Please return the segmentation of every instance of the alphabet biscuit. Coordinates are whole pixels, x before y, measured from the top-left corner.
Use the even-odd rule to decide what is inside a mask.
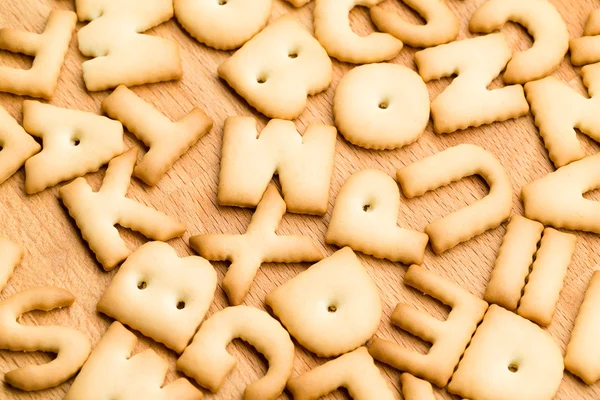
[[[418,74],[409,68],[396,64],[383,63],[358,66],[344,75],[337,85],[333,102],[334,120],[340,132],[349,142],[365,148],[378,150],[399,148],[415,141],[422,135],[429,121],[430,111],[429,93],[425,84]]]
[[[25,164],[26,177],[25,184],[25,191],[29,194],[35,194],[57,184],[98,170],[116,156],[122,153],[124,149],[123,138],[123,128],[120,123],[105,117],[82,111],[61,108],[26,99],[23,103],[23,124],[26,131],[34,136],[42,138],[43,142],[43,150],[27,160]]]
[[[277,189],[274,185],[269,185],[254,214],[246,233],[242,235],[230,235],[206,234],[190,237],[190,246],[202,256],[213,261],[230,260],[231,264],[223,280],[223,287],[232,305],[238,305],[242,303],[251,286],[256,273],[263,262],[308,262],[321,260],[323,256],[309,237],[297,235],[279,236],[275,232],[286,211],[286,206]]]
[[[41,147],[12,117],[4,108],[0,106],[0,185],[13,175],[25,162],[29,158],[40,151]]]
[[[454,42],[423,50],[416,53],[414,58],[421,76],[425,82],[446,77],[457,75],[446,89],[434,99],[431,105],[431,111],[435,132],[441,134],[520,117],[528,113],[529,107],[521,85],[513,85],[491,90],[486,89],[504,68],[512,57],[512,52],[503,35],[497,33]]]
[[[113,322],[96,346],[66,394],[65,400],[87,400],[93,398],[117,398],[125,400],[134,400],[138,399],[151,400],[203,400],[202,392],[197,389],[185,378],[180,378],[163,386],[164,377],[168,369],[168,364],[151,349],[132,355],[137,342],[137,337],[118,322]]]
[[[243,395],[243,400],[274,400],[282,393],[293,369],[294,357],[294,345],[285,329],[278,322],[265,312],[252,307],[244,306],[235,306],[226,308],[214,314],[202,324],[194,339],[177,361],[177,369],[194,379],[200,386],[205,387],[214,393],[218,391],[224,380],[235,367],[237,360],[226,351],[226,346],[234,339],[239,338],[249,343],[268,360],[269,367],[267,373],[261,378],[247,386]]]
[[[369,347],[370,354],[377,360],[430,382],[440,387],[444,387],[449,381],[477,326],[482,319],[488,307],[487,303],[468,292],[459,286],[440,277],[434,273],[414,264],[405,274],[404,283],[434,298],[451,307],[447,320],[443,322],[433,317],[402,303],[398,304],[391,317],[392,323],[402,329],[432,344],[427,354],[424,355],[404,348],[393,342],[376,337],[372,341]]]
[[[79,49],[83,55],[93,59],[83,62],[83,78],[88,91],[101,91],[122,85],[131,86],[180,79],[183,73],[177,42],[163,38],[143,34],[141,33],[173,18],[173,0],[75,0],[79,21],[92,21],[78,31]]]
[[[195,256],[179,258],[169,244],[161,242],[150,242],[141,246],[132,253],[123,264],[98,302],[97,310],[123,323],[175,351],[181,353],[189,343],[212,303],[217,283],[216,271],[205,259]]]
[[[272,0],[262,0],[250,2],[235,0],[220,0],[214,1],[192,0],[174,0],[174,7],[175,15],[178,21],[186,31],[200,42],[219,50],[229,50],[238,48],[265,27],[271,14]]]
[[[335,201],[331,219],[328,226],[325,238],[326,243],[333,244],[341,247],[348,246],[356,251],[397,262],[408,264],[422,264],[429,237],[423,233],[396,226],[400,204],[400,194],[397,183],[389,175],[377,170],[364,170],[356,173],[349,178],[341,188]]]
[[[48,99],[52,98],[56,89],[61,70],[77,20],[76,14],[71,11],[61,10],[51,10],[43,33],[39,34],[8,28],[0,28],[0,49],[24,54],[35,58],[30,69],[17,69],[6,66],[0,66],[0,91],[21,95]]]
[[[549,400],[554,398],[563,377],[563,363],[561,351],[549,334],[534,324],[519,316],[496,305],[491,305],[481,324],[477,329],[447,388],[449,392],[466,399],[477,400],[510,400],[514,399]]]
[[[211,119],[199,108],[195,108],[180,120],[176,122],[171,121],[124,86],[120,86],[102,101],[102,108],[110,117],[119,121],[141,141],[149,147],[148,151],[134,170],[134,175],[149,185],[156,185],[161,178],[185,152],[212,129],[213,124]]]
[[[324,259],[275,289],[266,296],[265,302],[294,338],[305,348],[321,357],[334,357],[358,348],[370,339],[376,331],[380,323],[382,308],[381,301],[377,287],[354,253],[350,248],[344,248]]]
[[[128,257],[131,252],[113,225],[117,224],[139,232],[151,239],[165,241],[183,235],[186,229],[184,225],[170,217],[154,209],[143,205],[136,201],[125,197],[130,181],[137,155],[137,150],[133,148],[110,161],[106,173],[102,186],[98,192],[93,192],[84,178],[79,178],[59,189],[59,196],[79,228],[84,239],[88,244],[105,270],[111,270]]]
[[[413,47],[431,47],[450,42],[456,39],[460,31],[459,20],[442,0],[399,0],[416,11],[426,22],[424,25],[414,24],[406,22],[400,15],[387,10],[380,5],[377,5],[370,8],[370,16],[377,28],[392,35],[402,41],[403,43]]]
[[[429,236],[433,250],[437,253],[443,252],[489,229],[493,229],[509,218],[512,208],[512,185],[501,163],[490,153],[480,147],[469,144],[463,144],[445,150],[414,163],[397,171],[397,178],[406,197],[410,199],[468,176],[477,174],[483,178],[490,188],[489,194],[482,199],[447,216],[433,222],[425,227],[425,233]]]
[[[307,31],[291,16],[285,15],[269,25],[240,48],[218,68],[218,75],[254,108],[268,117],[291,120],[300,116],[306,107],[308,95],[313,95],[322,92],[330,86],[333,76],[332,63],[327,53],[315,38]]]
[[[218,190],[218,200],[220,205],[247,207],[254,207],[259,203],[273,176],[277,173],[282,189],[283,197],[289,212],[321,215],[327,213],[331,176],[333,170],[335,146],[337,133],[334,127],[315,123],[308,125],[303,136],[298,133],[293,122],[282,120],[271,120],[260,133],[257,132],[256,121],[250,117],[228,117],[225,122]]]
[[[49,311],[58,308],[70,306],[75,300],[74,296],[66,290],[53,287],[29,288],[0,302],[0,349],[15,351],[41,351],[55,353],[57,357],[44,365],[29,365],[5,373],[4,378],[6,382],[12,386],[25,391],[35,391],[54,387],[66,381],[77,373],[89,355],[91,347],[90,340],[82,333],[72,328],[53,326],[23,326],[18,321],[22,314],[35,310]]]
[[[315,400],[341,387],[346,388],[353,399],[360,400],[391,400],[395,398],[386,381],[381,374],[365,347],[361,347],[351,352],[342,355],[336,359],[327,362],[310,371],[289,380],[287,386],[288,390],[292,393],[294,400]]]
[[[363,64],[386,61],[396,57],[402,48],[404,43],[387,33],[374,32],[366,36],[360,36],[353,32],[350,26],[348,14],[355,6],[373,7],[384,0],[315,0],[315,6],[313,11],[315,36],[330,56],[342,61],[357,64]]]
[[[566,25],[561,16],[549,0],[488,0],[473,14],[469,23],[469,31],[479,33],[488,33],[500,29],[508,21],[514,21],[524,26],[533,38],[534,42],[531,48],[525,51],[515,54],[507,65],[503,78],[506,83],[513,84],[522,84],[545,77],[558,67],[569,49],[569,34]]]

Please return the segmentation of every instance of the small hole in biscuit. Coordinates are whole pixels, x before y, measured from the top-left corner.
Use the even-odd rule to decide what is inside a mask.
[[[387,109],[389,105],[388,102],[384,101],[382,102],[378,105],[380,109],[384,109],[383,110]]]
[[[371,210],[371,205],[369,204],[367,204],[363,206],[363,211],[366,212],[370,212]]]
[[[144,281],[143,281],[139,283],[138,284],[137,286],[139,290],[143,290],[147,287],[147,283]]]
[[[335,313],[337,311],[337,307],[334,305],[330,305],[328,308],[328,312],[333,313]]]
[[[218,0],[218,4],[222,6],[227,4],[227,0]]]
[[[267,77],[265,75],[261,75],[257,77],[257,82],[260,84],[262,84],[266,82],[267,81]]]
[[[71,139],[71,144],[74,146],[78,146],[80,144],[80,140],[76,138],[72,138],[74,139]]]
[[[508,370],[513,373],[516,373],[518,370],[518,365],[517,365],[513,363],[512,363],[508,366]]]
[[[181,301],[177,303],[177,309],[179,309],[180,310],[185,308],[185,302]]]
[[[3,149],[3,147],[1,144],[0,146],[0,151],[4,150]]]
[[[294,50],[288,53],[288,57],[292,59],[294,59],[298,57],[298,52]]]

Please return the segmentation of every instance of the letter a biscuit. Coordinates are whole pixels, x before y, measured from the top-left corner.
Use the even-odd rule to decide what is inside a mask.
[[[43,150],[27,160],[25,164],[26,177],[25,184],[25,191],[29,194],[37,193],[57,184],[98,170],[116,156],[122,153],[124,148],[123,137],[123,128],[120,122],[101,116],[83,111],[60,108],[51,105],[25,99],[23,103],[23,124],[26,131],[34,136],[42,138],[43,144]]]
[[[12,117],[4,108],[0,106],[0,185],[9,178],[32,156],[40,151],[41,147]]]

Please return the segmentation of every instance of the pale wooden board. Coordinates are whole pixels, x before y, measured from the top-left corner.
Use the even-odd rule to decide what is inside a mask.
[[[216,76],[216,68],[230,53],[211,50],[192,39],[172,20],[152,30],[153,34],[175,39],[180,43],[185,75],[181,81],[137,87],[134,91],[172,118],[180,118],[194,106],[202,107],[215,122],[213,130],[186,154],[154,189],[134,180],[128,196],[160,209],[186,223],[189,231],[184,238],[171,241],[180,256],[193,254],[186,244],[191,233],[243,233],[249,221],[251,210],[218,207],[216,193],[223,122],[228,115],[250,115],[258,118],[262,128],[267,120],[251,109]],[[23,189],[24,173],[22,169],[0,187],[0,233],[25,247],[25,256],[0,298],[4,298],[29,287],[51,285],[67,288],[76,295],[76,303],[67,309],[48,313],[35,312],[23,317],[23,323],[69,325],[87,333],[95,345],[112,321],[96,312],[96,304],[115,272],[103,272],[59,201],[56,187],[34,196],[26,196]],[[430,124],[420,141],[399,150],[379,152],[360,149],[339,138],[328,214],[322,218],[286,214],[279,231],[283,233],[302,233],[312,235],[327,255],[336,249],[322,243],[336,195],[344,181],[353,173],[364,168],[377,168],[391,175],[400,167],[459,143],[475,143],[494,153],[510,175],[514,191],[514,213],[523,213],[518,191],[523,185],[546,174],[553,169],[531,117],[527,117],[443,136],[434,136]],[[479,295],[483,294],[505,228],[505,224],[438,256],[427,250],[424,266]],[[442,318],[448,313],[442,306],[401,284],[407,266],[360,256],[382,292],[385,314],[377,334],[423,351],[426,345],[390,326],[389,316],[397,303],[403,301]],[[564,350],[593,267],[600,262],[600,254],[593,250],[600,242],[597,235],[577,233],[579,241],[553,323],[548,330]],[[403,226],[422,230],[427,223],[483,196],[487,189],[479,178],[470,178],[411,200],[403,199],[398,222]],[[61,76],[57,92],[50,104],[99,113],[101,100],[109,93],[86,93],[81,74],[82,58],[74,36]],[[41,31],[50,8],[74,8],[74,2],[62,0],[3,0],[0,6],[0,25]],[[239,360],[238,366],[217,395],[207,395],[208,399],[238,399],[246,384],[264,373],[267,363],[247,346],[237,342],[228,348]],[[266,293],[305,269],[307,265],[263,265],[245,303],[262,308]],[[310,98],[307,109],[296,123],[301,132],[310,121],[332,123],[332,97],[339,78],[352,66],[334,61],[335,80],[326,92]],[[591,0],[552,0],[567,22],[572,38],[581,36],[587,14],[598,5]],[[600,399],[600,385],[587,386],[566,372],[557,399]],[[0,350],[0,380],[6,370],[32,363],[46,362],[51,358],[44,354],[20,354]],[[29,399],[59,399],[67,392],[70,381],[56,388],[31,394],[0,386],[0,398]],[[312,29],[312,3],[298,10],[281,0],[274,0],[272,20],[285,13],[291,13],[308,28]],[[483,0],[448,0],[448,4],[461,19],[461,38],[468,37],[467,24],[471,14]],[[141,339],[137,351],[150,346],[170,362],[169,381],[180,375],[174,369],[176,354],[138,334]],[[525,49],[532,42],[522,29],[510,23],[504,30],[516,49]],[[294,376],[324,362],[298,348]],[[581,80],[566,58],[555,75],[582,91]],[[373,29],[363,8],[351,11],[352,27],[364,35]],[[21,97],[0,93],[0,104],[21,122]],[[25,67],[31,63],[27,58],[0,52],[0,64]],[[413,60],[414,49],[405,48],[393,62],[415,68]],[[385,5],[396,9],[414,23],[420,20],[396,0],[388,0]],[[380,365],[382,371],[399,394],[399,371]],[[224,292],[219,287],[209,315],[227,306]],[[446,79],[428,84],[433,99],[451,80]],[[144,240],[139,235],[123,230],[124,236],[132,248]],[[595,153],[599,146],[584,137],[587,154]],[[98,187],[102,171],[87,177],[94,187]],[[226,263],[214,263],[221,281],[226,269]],[[327,398],[348,398],[347,394],[338,391]],[[438,398],[454,398],[442,390],[437,390]],[[140,146],[129,134],[127,144]],[[502,85],[498,78],[491,87]]]

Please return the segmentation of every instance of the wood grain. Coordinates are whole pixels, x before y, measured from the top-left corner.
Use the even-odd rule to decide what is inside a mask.
[[[174,39],[180,43],[185,76],[181,81],[136,87],[133,91],[175,120],[181,117],[198,105],[215,121],[214,129],[180,159],[155,188],[134,180],[128,196],[159,209],[187,224],[188,232],[184,238],[170,241],[181,257],[193,253],[187,246],[189,235],[204,233],[243,233],[253,211],[217,206],[216,195],[223,122],[230,115],[254,115],[263,127],[267,120],[251,109],[216,76],[216,68],[231,54],[210,49],[196,42],[173,19],[152,30],[153,34]],[[24,246],[25,258],[0,296],[0,300],[28,287],[54,285],[68,289],[76,295],[76,303],[67,309],[47,313],[33,312],[22,318],[25,324],[56,324],[72,326],[88,334],[95,345],[112,321],[96,312],[96,303],[116,272],[105,273],[95,260],[57,196],[58,186],[31,197],[24,194],[24,173],[22,169],[0,187],[0,234]],[[344,182],[352,173],[365,168],[377,168],[393,176],[397,168],[459,143],[474,143],[492,152],[506,168],[514,189],[514,213],[521,214],[520,187],[554,170],[530,115],[519,119],[441,136],[433,135],[431,123],[419,142],[395,151],[368,151],[349,144],[339,135],[328,215],[322,218],[286,214],[279,232],[308,234],[315,238],[324,253],[331,254],[335,249],[324,244],[324,235],[336,195]],[[440,255],[434,255],[429,248],[424,259],[426,267],[482,296],[505,228],[504,224]],[[403,301],[443,319],[447,312],[443,307],[401,284],[407,266],[364,256],[359,256],[382,292],[385,313],[377,335],[395,340],[418,351],[426,350],[426,345],[391,326],[389,317],[397,302]],[[554,320],[548,330],[564,350],[593,267],[600,262],[600,239],[597,235],[577,233],[579,241]],[[402,226],[422,230],[427,223],[482,197],[487,189],[479,178],[470,178],[411,200],[403,199],[399,221]],[[100,102],[109,92],[86,93],[80,67],[85,58],[80,54],[74,37],[71,44],[52,105],[100,113]],[[74,9],[74,2],[62,0],[3,0],[0,6],[0,25],[41,32],[50,8]],[[228,349],[239,359],[238,366],[217,395],[206,395],[208,399],[237,399],[247,383],[264,373],[266,364],[249,346],[237,342]],[[266,264],[261,268],[245,304],[263,308],[265,294],[305,269],[307,265]],[[309,98],[308,108],[296,122],[301,132],[309,122],[332,123],[332,97],[338,80],[352,65],[334,62],[334,82],[326,92]],[[567,23],[571,37],[580,37],[588,13],[599,5],[591,0],[552,0]],[[588,386],[566,372],[557,399],[600,399],[600,385]],[[0,375],[17,366],[49,361],[49,356],[39,353],[28,354],[0,351]],[[1,385],[0,399],[60,399],[68,389],[70,381],[55,388],[37,393],[25,393]],[[288,12],[312,30],[312,3],[298,10],[281,0],[274,0],[272,20]],[[467,26],[469,17],[483,0],[448,0],[448,4],[461,20],[461,38],[469,37]],[[176,354],[138,334],[140,341],[137,351],[150,346],[169,361],[169,381],[179,375],[174,369]],[[579,73],[566,58],[554,74],[584,93]],[[503,30],[516,50],[527,48],[532,42],[522,28],[509,23]],[[357,8],[351,12],[352,25],[357,33],[366,34],[373,29],[365,9]],[[294,374],[302,373],[323,362],[298,347]],[[21,97],[0,93],[0,104],[21,122]],[[0,51],[0,64],[27,67],[32,63],[27,58]],[[420,19],[397,0],[387,0],[385,6],[396,10],[413,22],[420,23]],[[393,62],[415,68],[413,60],[414,49],[405,48]],[[399,371],[379,365],[399,397]],[[209,315],[228,305],[223,290],[219,288]],[[446,79],[427,84],[433,99],[451,80]],[[145,240],[132,232],[120,230],[132,249]],[[598,152],[598,145],[582,137],[586,153]],[[103,175],[102,171],[86,177],[96,189]],[[221,281],[226,269],[226,263],[214,263]],[[326,398],[349,398],[346,393],[339,391]],[[436,390],[438,398],[454,398],[442,390]],[[141,146],[128,133],[128,146]],[[596,193],[590,193],[587,198],[600,199]],[[491,87],[502,86],[498,78]]]

